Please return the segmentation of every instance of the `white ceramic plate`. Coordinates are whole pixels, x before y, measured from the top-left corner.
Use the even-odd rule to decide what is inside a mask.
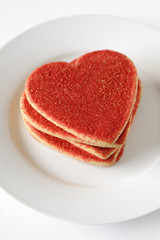
[[[134,22],[112,17],[99,15],[91,15],[89,16],[77,16],[64,18],[45,23],[30,30],[17,37],[1,49],[0,54],[0,128],[0,183],[10,194],[31,207],[48,214],[75,222],[86,223],[108,223],[122,221],[144,215],[160,207],[160,83],[160,32]],[[110,168],[106,168],[89,165],[58,153],[35,141],[24,128],[19,111],[19,99],[26,79],[30,72],[39,65],[52,61],[61,60],[70,60],[84,53],[99,49],[111,49],[122,52],[132,59],[136,65],[143,85],[143,95],[140,107],[129,136],[123,156],[119,163]]]

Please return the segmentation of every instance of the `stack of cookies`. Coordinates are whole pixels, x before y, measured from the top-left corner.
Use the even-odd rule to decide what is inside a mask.
[[[20,102],[20,107],[24,122],[26,127],[33,137],[42,143],[60,152],[85,162],[105,166],[110,166],[119,160],[123,153],[126,140],[140,101],[142,89],[135,66],[131,60],[123,54],[109,50],[102,50],[88,53],[76,59],[69,63],[65,62],[54,62],[46,64],[34,70],[27,79],[24,92],[22,94]]]

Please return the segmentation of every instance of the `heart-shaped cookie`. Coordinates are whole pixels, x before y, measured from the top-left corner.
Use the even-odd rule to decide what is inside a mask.
[[[87,54],[79,58],[72,63],[60,62],[49,63],[38,68],[30,75],[26,81],[25,90],[28,101],[35,110],[47,119],[56,125],[82,139],[87,142],[95,144],[96,143],[100,146],[107,146],[114,143],[120,135],[125,127],[128,121],[134,105],[136,97],[138,76],[134,64],[125,55],[113,51],[105,50],[103,51],[98,51]]]

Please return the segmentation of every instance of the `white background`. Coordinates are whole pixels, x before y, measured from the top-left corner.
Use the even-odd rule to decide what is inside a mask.
[[[160,239],[160,210],[139,218],[122,223],[101,225],[83,225],[64,222],[37,212],[27,207],[10,196],[0,187],[0,240],[7,240],[11,239],[15,240],[36,239],[40,240],[43,239],[47,240],[54,239],[58,240],[63,239],[63,240],[82,239],[86,240],[90,239],[94,240],[101,239],[121,239],[146,239]],[[82,0],[78,1],[68,0],[12,0],[0,0],[0,47],[12,38],[23,31],[37,24],[57,17],[80,14],[83,13],[100,13],[124,17],[130,19],[143,23],[160,30],[160,0],[136,0],[132,1],[126,0]]]

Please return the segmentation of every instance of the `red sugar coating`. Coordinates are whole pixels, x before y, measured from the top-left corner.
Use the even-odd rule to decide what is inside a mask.
[[[33,126],[39,130],[54,136],[67,140],[72,141],[71,143],[91,153],[96,155],[101,158],[106,158],[110,156],[116,149],[117,148],[107,148],[97,147],[82,143],[78,142],[73,142],[75,136],[71,134],[58,127],[46,119],[32,108],[32,107],[28,102],[26,98],[25,93],[23,93],[21,99],[21,109],[23,117]],[[131,117],[125,129],[116,142],[120,144],[124,144],[128,134],[132,120]],[[140,100],[141,94],[141,90],[142,88],[139,79],[138,86],[138,90],[137,95],[136,102],[134,106],[132,114],[133,118],[136,113]]]
[[[70,156],[75,158],[89,163],[89,162],[100,165],[103,164],[101,165],[109,164],[109,165],[113,164],[116,160],[117,155],[120,153],[119,157],[120,155],[121,157],[122,153],[121,149],[117,150],[112,156],[105,160],[103,160],[73,145],[69,142],[66,141],[52,136],[44,133],[38,130],[33,127],[27,122],[25,120],[25,124],[27,128],[32,135],[34,137],[39,141],[62,153],[64,153]]]
[[[26,95],[29,102],[39,113],[52,122],[86,141],[96,142],[101,141],[111,144],[116,140],[124,128],[132,110],[135,98],[137,83],[137,73],[134,65],[127,57],[122,54],[113,51],[106,50],[89,53],[83,56],[73,63],[57,62],[47,64],[38,68],[28,77],[25,88]]]

